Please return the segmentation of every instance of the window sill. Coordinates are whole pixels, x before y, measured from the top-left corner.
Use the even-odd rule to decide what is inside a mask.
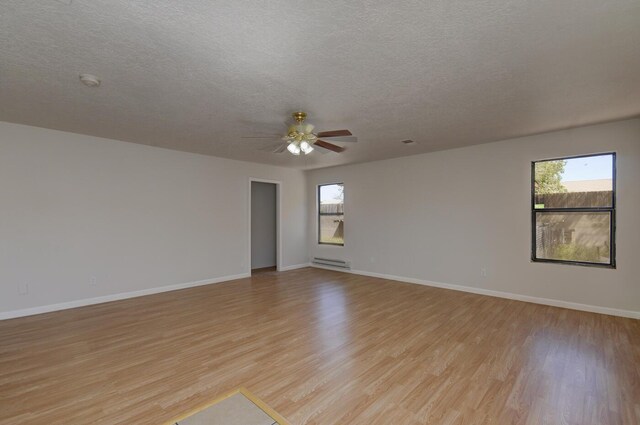
[[[530,259],[531,263],[540,263],[553,264],[568,265],[586,267],[600,268],[609,269],[616,269],[616,264],[606,264],[594,263],[571,261],[556,260],[540,259]]]

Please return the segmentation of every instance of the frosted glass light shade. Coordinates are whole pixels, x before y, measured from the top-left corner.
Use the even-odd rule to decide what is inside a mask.
[[[300,145],[299,147],[297,144],[297,143],[290,143],[287,147],[287,149],[290,153],[294,155],[299,155],[301,151]]]
[[[308,154],[313,151],[313,146],[306,141],[302,141],[300,145],[300,148],[305,155]]]

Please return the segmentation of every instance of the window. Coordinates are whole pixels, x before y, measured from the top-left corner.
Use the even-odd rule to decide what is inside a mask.
[[[615,267],[615,245],[616,157],[615,153],[607,153],[532,162],[531,206],[532,210],[532,260],[548,262]]]
[[[344,185],[341,183],[318,186],[318,243],[323,244],[344,245]]]

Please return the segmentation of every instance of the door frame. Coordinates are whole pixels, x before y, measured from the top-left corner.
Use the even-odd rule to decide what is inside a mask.
[[[250,177],[248,181],[248,209],[247,213],[248,219],[248,251],[247,255],[248,261],[248,272],[250,276],[252,267],[251,264],[251,239],[252,235],[251,228],[252,192],[252,183],[254,182],[274,184],[276,188],[276,266],[276,270],[279,271],[282,269],[282,241],[281,210],[281,187],[282,181]]]

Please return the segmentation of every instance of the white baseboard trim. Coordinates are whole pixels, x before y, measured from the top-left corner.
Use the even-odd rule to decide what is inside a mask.
[[[48,305],[3,312],[0,312],[0,320],[4,320],[56,311],[120,300],[154,294],[201,286],[250,277],[250,273],[244,273],[233,275],[191,282],[177,284],[158,287],[135,291],[114,294]]]
[[[301,264],[286,266],[280,268],[279,271],[288,271],[302,268],[309,267],[310,265],[310,263],[305,263]]]
[[[358,270],[347,270],[311,264],[311,267],[319,268],[341,272],[402,282],[422,285],[477,294],[533,303],[576,310],[630,318],[636,319],[640,319],[640,312],[627,310],[617,309],[607,307],[590,305],[559,300],[523,295],[500,291],[474,287],[436,282],[419,279]]]

